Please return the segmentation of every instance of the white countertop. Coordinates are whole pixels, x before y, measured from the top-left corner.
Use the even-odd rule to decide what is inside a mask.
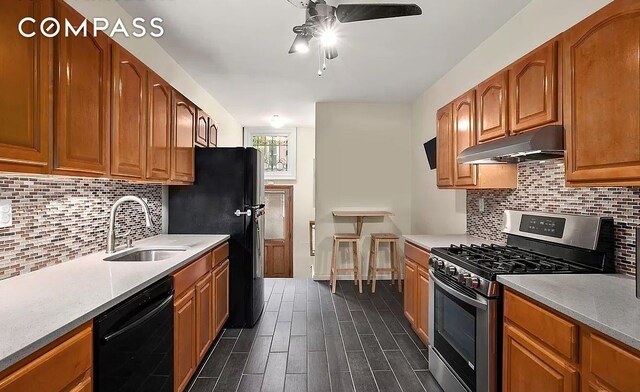
[[[0,281],[0,372],[10,366],[86,322],[125,299],[198,258],[210,250],[229,239],[229,235],[159,235],[135,243],[134,247],[187,247],[186,251],[166,260],[151,262],[107,262],[102,260],[107,256],[103,251],[27,274]]]
[[[616,274],[575,274],[563,275],[524,275],[498,276],[498,282],[582,323],[631,347],[640,350],[640,300],[635,297],[635,280],[627,276]]]
[[[465,234],[460,235],[404,235],[404,239],[429,251],[433,248],[438,247],[447,247],[453,244],[456,245],[464,244],[465,245],[494,243],[495,242]]]

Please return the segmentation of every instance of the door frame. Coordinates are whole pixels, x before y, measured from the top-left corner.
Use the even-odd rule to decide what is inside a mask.
[[[285,220],[286,224],[285,231],[286,243],[288,240],[289,247],[287,256],[288,260],[287,267],[287,273],[285,278],[293,278],[293,206],[294,201],[293,197],[294,189],[294,185],[283,185],[267,184],[265,187],[265,192],[274,191],[283,191],[285,194],[285,216],[289,217]],[[265,237],[265,247],[268,240]],[[265,267],[264,265],[266,278],[266,264]]]

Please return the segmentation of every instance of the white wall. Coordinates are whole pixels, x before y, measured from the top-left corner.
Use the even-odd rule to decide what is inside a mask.
[[[311,267],[314,261],[314,257],[310,255],[309,222],[315,219],[314,186],[315,135],[315,128],[297,128],[296,143],[297,147],[296,162],[296,181],[268,181],[268,184],[293,185],[293,201],[294,205],[293,212],[293,278],[311,278]]]
[[[208,113],[218,123],[218,142],[220,146],[242,146],[242,127],[219,103],[215,98],[202,87],[151,37],[136,38],[132,37],[127,38],[118,33],[113,39],[138,58],[199,107]],[[103,17],[108,19],[112,22],[120,18],[130,27],[132,17],[115,1],[64,0],[86,18]],[[203,35],[202,39],[207,39]]]
[[[336,103],[317,103],[316,108],[316,256],[313,279],[325,279],[329,277],[332,246],[332,235],[337,232],[355,232],[355,219],[334,219],[331,212],[336,209],[360,208],[389,210],[394,213],[394,217],[383,219],[366,219],[363,234],[365,238],[362,257],[362,272],[366,275],[370,236],[370,232],[384,232],[407,233],[411,227],[410,194],[411,184],[411,106],[406,104]],[[383,253],[380,263],[388,263],[388,254]],[[346,248],[341,251],[343,257],[348,255]],[[344,275],[350,279],[354,275]]]
[[[436,186],[435,171],[428,171],[422,143],[435,136],[435,125],[436,111],[463,93],[540,45],[561,33],[610,2],[610,0],[534,0],[517,14],[418,98],[413,104],[412,139],[412,209],[414,216],[411,229],[415,233],[437,234],[444,233],[463,233],[466,229],[466,203],[464,191],[438,190]]]

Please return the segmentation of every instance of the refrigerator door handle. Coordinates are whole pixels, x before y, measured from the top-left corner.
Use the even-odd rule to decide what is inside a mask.
[[[250,217],[252,214],[252,210],[250,209],[248,209],[244,212],[238,209],[234,213],[235,216],[239,217],[243,215],[245,215],[248,217]]]

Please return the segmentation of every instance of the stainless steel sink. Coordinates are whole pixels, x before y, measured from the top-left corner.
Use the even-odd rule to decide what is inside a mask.
[[[187,250],[186,248],[161,248],[147,249],[133,248],[118,254],[105,258],[104,261],[121,262],[151,262],[165,260],[175,256],[178,254]]]

